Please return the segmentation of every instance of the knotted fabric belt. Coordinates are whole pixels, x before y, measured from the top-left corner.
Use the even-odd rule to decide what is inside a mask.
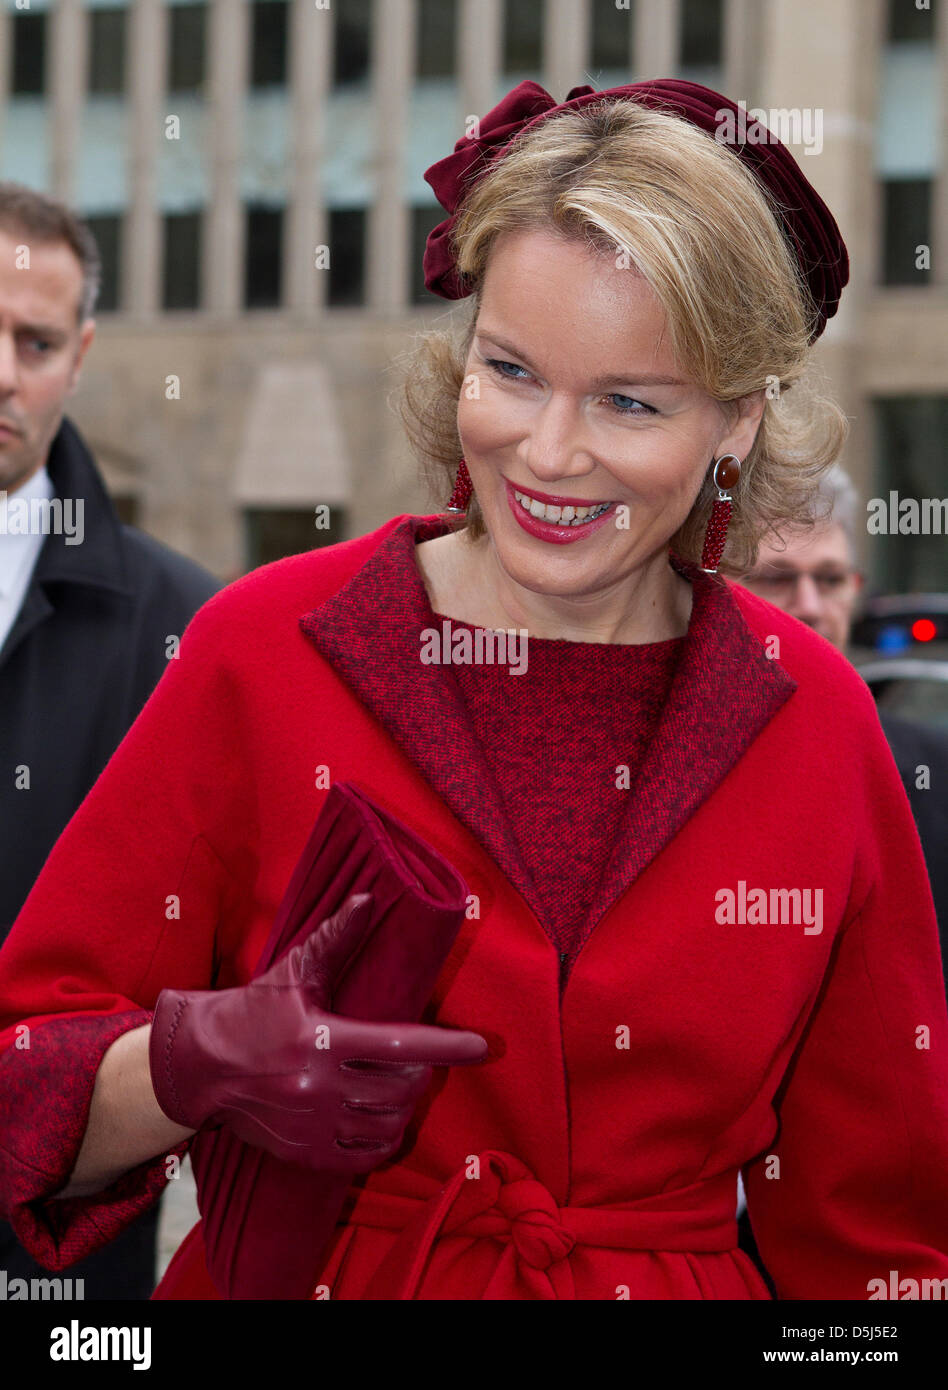
[[[569,1255],[577,1244],[616,1250],[700,1252],[732,1250],[737,1245],[736,1176],[732,1172],[679,1189],[646,1198],[622,1208],[558,1206],[551,1193],[517,1157],[501,1151],[483,1151],[428,1200],[363,1188],[346,1216],[349,1223],[400,1232],[362,1296],[366,1299],[402,1300],[415,1298],[435,1241],[442,1237],[491,1238],[504,1244],[499,1263],[482,1298],[511,1298],[510,1287],[525,1285],[530,1296],[542,1299],[575,1299]]]

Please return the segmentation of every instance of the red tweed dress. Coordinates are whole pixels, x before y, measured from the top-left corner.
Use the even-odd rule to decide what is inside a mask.
[[[558,950],[565,971],[592,927],[587,911],[614,845],[635,774],[656,724],[678,662],[684,638],[638,645],[591,643],[529,637],[527,670],[515,676],[500,664],[459,664],[452,668],[483,753],[496,782],[515,839],[531,879],[539,917]],[[435,622],[476,630],[444,614],[433,614]],[[577,795],[577,776],[582,776],[582,795]]]

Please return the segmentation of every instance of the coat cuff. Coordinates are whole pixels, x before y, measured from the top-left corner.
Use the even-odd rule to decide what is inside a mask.
[[[128,1171],[107,1188],[87,1196],[55,1200],[52,1195],[64,1187],[73,1171],[85,1134],[97,1071],[105,1052],[121,1034],[151,1022],[150,1012],[139,1010],[118,1014],[57,1018],[36,1026],[27,1048],[10,1047],[0,1058],[0,1093],[4,1095],[5,1124],[0,1146],[0,1214],[8,1220],[18,1240],[32,1257],[51,1271],[65,1268],[101,1248],[156,1203],[168,1179],[166,1170],[169,1154],[184,1155],[190,1140]]]

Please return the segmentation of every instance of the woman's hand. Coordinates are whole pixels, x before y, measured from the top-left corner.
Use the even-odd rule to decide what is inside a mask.
[[[225,1126],[245,1141],[299,1165],[351,1175],[365,1173],[396,1154],[416,1104],[430,1082],[433,1066],[470,1064],[484,1059],[488,1045],[478,1034],[420,1025],[362,1022],[327,1012],[334,981],[360,946],[370,924],[371,896],[355,895],[261,977],[244,986],[218,991],[162,991],[157,1000],[148,1053],[155,1095],[163,1113],[178,1124],[195,1129],[205,1124]]]

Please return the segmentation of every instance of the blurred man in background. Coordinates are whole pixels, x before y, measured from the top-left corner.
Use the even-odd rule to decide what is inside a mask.
[[[66,398],[77,389],[82,361],[94,337],[93,311],[101,273],[97,247],[89,229],[64,206],[19,185],[0,182],[0,828],[3,850],[0,871],[0,943],[6,937],[52,846],[145,703],[192,614],[220,587],[211,575],[143,533],[121,524],[85,442],[63,412]],[[153,1288],[158,1206],[100,1253],[70,1268],[70,1277],[83,1278],[85,1299],[148,1298]],[[0,1222],[0,1267],[10,1277],[41,1277],[45,1272],[19,1246],[9,1225]]]
[[[738,581],[753,592],[807,624],[845,654],[864,578],[855,563],[859,500],[850,478],[837,466],[822,479],[818,506],[827,516],[811,529],[785,533],[779,541],[761,544],[755,568]],[[948,844],[948,739],[937,730],[880,711],[880,719],[911,805],[931,880],[948,991],[948,871],[945,849]],[[738,1219],[740,1246],[756,1263],[773,1291],[773,1286],[761,1262],[748,1217],[743,1187],[739,1182]],[[922,764],[930,769],[930,787],[921,791],[917,786],[917,770]]]
[[[842,469],[835,468],[822,480],[821,503],[828,510],[827,519],[818,523],[812,531],[789,532],[778,541],[761,545],[756,568],[741,579],[742,585],[809,625],[844,653],[849,642],[851,626],[864,580],[855,563],[855,540],[859,502],[854,486]],[[948,965],[948,737],[934,728],[880,711],[880,720],[909,798],[929,872],[940,933],[943,964]],[[922,790],[917,784],[919,767],[930,770],[930,785]]]

